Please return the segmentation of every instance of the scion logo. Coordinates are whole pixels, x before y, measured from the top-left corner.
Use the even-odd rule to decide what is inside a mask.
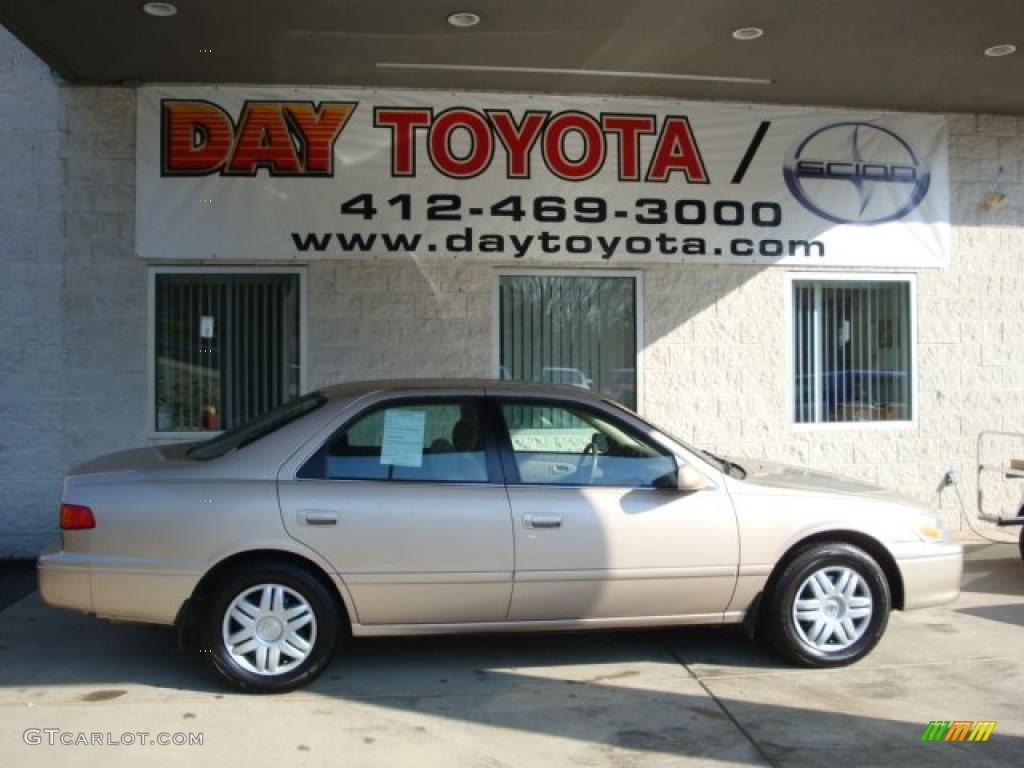
[[[868,122],[843,122],[819,128],[794,145],[784,163],[784,178],[790,191],[804,207],[821,217],[839,224],[869,225],[897,220],[914,210],[926,196],[930,183],[930,170],[906,141],[889,129]]]

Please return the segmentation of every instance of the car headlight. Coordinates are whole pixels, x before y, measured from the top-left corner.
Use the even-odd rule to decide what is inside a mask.
[[[914,525],[915,532],[922,541],[929,542],[941,541],[945,536],[944,530],[941,518],[938,514],[932,513],[926,513],[917,518]]]

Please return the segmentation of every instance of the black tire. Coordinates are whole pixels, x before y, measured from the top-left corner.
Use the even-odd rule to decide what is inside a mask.
[[[340,619],[337,602],[324,584],[313,574],[300,566],[286,562],[267,561],[246,564],[227,573],[211,590],[201,617],[202,649],[219,677],[233,687],[247,692],[264,693],[285,692],[303,686],[317,677],[331,661],[338,640]],[[302,630],[306,639],[312,639],[311,649],[301,663],[287,658],[284,663],[293,664],[287,670],[277,674],[261,673],[244,667],[233,655],[226,644],[223,631],[226,613],[236,598],[261,585],[279,585],[295,593],[282,592],[296,606],[295,594],[304,600],[312,612],[315,622]]]
[[[875,560],[862,549],[847,543],[831,542],[812,545],[801,551],[786,565],[770,587],[762,620],[769,640],[784,656],[804,666],[819,667],[835,667],[850,664],[866,656],[880,640],[886,628],[891,607],[891,593],[885,574]],[[841,574],[840,569],[848,569],[860,577],[862,586],[856,588],[861,599],[869,594],[871,599],[871,616],[855,620],[855,628],[860,633],[856,640],[845,647],[840,647],[843,639],[832,635],[836,647],[831,649],[814,646],[808,636],[814,632],[813,621],[798,622],[793,613],[798,594],[811,576],[823,569],[836,569],[826,572],[826,578],[831,578],[830,574]],[[834,609],[840,618],[848,608],[838,604]]]
[[[1024,527],[1022,525],[1019,540],[1019,548],[1022,560],[1024,558]]]

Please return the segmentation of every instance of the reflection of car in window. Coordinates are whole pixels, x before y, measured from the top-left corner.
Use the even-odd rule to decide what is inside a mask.
[[[911,418],[909,379],[907,371],[867,369],[845,369],[798,377],[797,383],[796,400],[798,413],[813,414],[816,396],[821,398],[821,416],[823,421],[878,421],[907,420]],[[820,381],[820,396],[817,389]]]
[[[611,371],[610,375],[600,384],[600,390],[613,400],[624,403],[635,403],[636,389],[636,372],[633,367],[627,368],[618,368]]]
[[[585,389],[590,389],[593,384],[592,379],[586,376],[580,369],[572,367],[558,367],[546,366],[542,370],[538,380],[543,383],[550,384],[557,384],[573,386]]]

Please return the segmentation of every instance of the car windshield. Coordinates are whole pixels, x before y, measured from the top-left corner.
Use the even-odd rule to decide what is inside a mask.
[[[720,471],[738,479],[744,479],[748,473],[742,466],[710,452],[693,446],[660,428],[655,428],[686,449],[697,454],[710,464]],[[608,399],[604,401],[610,405],[648,423],[637,413],[623,404],[613,400]]]
[[[225,432],[218,436],[194,446],[188,452],[188,457],[201,461],[213,459],[240,448],[273,432],[300,417],[323,405],[326,401],[326,397],[317,391],[286,402],[256,418]]]

